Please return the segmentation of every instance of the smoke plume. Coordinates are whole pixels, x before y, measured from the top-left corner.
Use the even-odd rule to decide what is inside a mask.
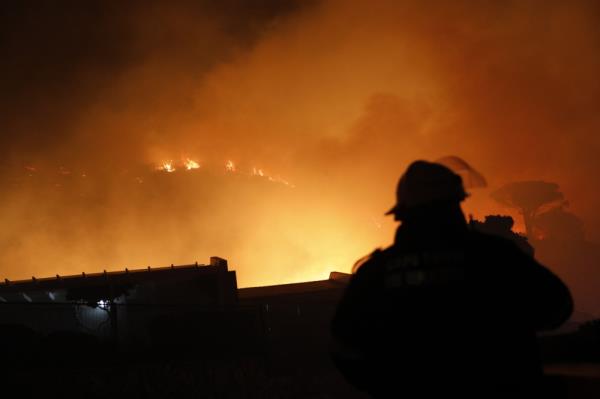
[[[485,176],[491,190],[516,180],[543,180],[559,183],[572,211],[584,221],[587,240],[600,239],[600,181],[595,176],[599,170],[600,88],[600,8],[595,1],[548,2],[386,1],[373,2],[338,0],[284,2],[263,0],[256,2],[114,2],[66,2],[4,3],[0,8],[1,93],[0,103],[2,190],[1,203],[0,268],[10,278],[128,267],[202,261],[215,254],[230,259],[242,286],[324,278],[330,270],[349,271],[355,259],[391,241],[394,223],[381,215],[393,204],[396,180],[410,161],[458,154]],[[511,212],[489,199],[488,190],[474,190],[464,209],[476,216]],[[167,160],[177,164],[188,157],[202,165],[199,170],[164,173],[154,168]],[[236,173],[227,172],[225,165],[230,160],[236,163]],[[264,170],[271,180],[252,173],[256,169]]]

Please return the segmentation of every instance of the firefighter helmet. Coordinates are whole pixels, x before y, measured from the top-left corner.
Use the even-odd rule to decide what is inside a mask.
[[[461,202],[467,197],[461,177],[446,167],[440,164],[420,160],[412,163],[401,177],[398,184],[396,194],[396,204],[385,215],[394,214],[398,220],[398,215],[412,208],[433,203],[446,202]]]

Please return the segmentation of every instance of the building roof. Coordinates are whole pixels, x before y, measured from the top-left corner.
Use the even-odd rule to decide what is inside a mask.
[[[350,278],[350,274],[335,272],[331,272],[328,280],[322,280],[306,282],[287,284],[258,287],[253,287],[238,289],[238,298],[241,300],[249,300],[266,297],[270,297],[286,295],[298,295],[343,289]]]
[[[33,277],[27,280],[11,281],[7,279],[0,283],[0,296],[7,294],[40,291],[52,292],[76,287],[81,288],[103,285],[115,285],[138,284],[142,282],[169,279],[182,279],[188,277],[213,274],[227,272],[227,260],[211,256],[209,265],[199,264],[194,264],[163,267],[148,267],[144,269],[126,269],[117,271],[94,273],[62,276],[58,275],[54,277],[39,278]]]

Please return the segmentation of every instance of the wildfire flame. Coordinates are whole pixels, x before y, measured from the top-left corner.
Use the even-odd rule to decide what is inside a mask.
[[[187,158],[184,163],[186,169],[189,170],[196,169],[200,168],[200,164],[197,162],[191,159]]]
[[[263,176],[265,175],[262,169],[253,168],[252,174],[255,176],[265,177]]]
[[[275,183],[283,184],[291,188],[295,188],[295,186],[282,178],[279,176],[273,176],[263,171],[264,170],[259,168],[253,167],[251,175],[254,176],[265,178],[269,181]]]
[[[295,186],[278,175],[273,175],[261,168],[254,167],[247,173],[240,172],[241,174],[264,179],[271,182],[285,185],[291,188],[295,188]],[[182,159],[179,165],[183,168],[188,171],[201,168],[201,166],[198,162],[190,158],[182,158]],[[168,161],[162,161],[156,168],[157,170],[169,173],[176,172],[175,163],[171,160]],[[238,173],[237,164],[232,160],[227,160],[225,164],[225,171],[232,173]],[[139,184],[143,182],[138,180]]]
[[[166,161],[164,162],[156,169],[161,170],[170,173],[174,172],[176,170],[173,165],[173,162],[171,161]]]
[[[278,176],[275,177],[271,176],[267,176],[268,180],[275,183],[279,183],[290,187],[291,188],[295,188],[295,185],[294,185],[282,178]]]

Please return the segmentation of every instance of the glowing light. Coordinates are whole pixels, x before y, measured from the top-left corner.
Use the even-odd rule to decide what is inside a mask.
[[[196,169],[200,168],[200,164],[197,162],[191,159],[187,158],[184,162],[185,168],[188,170]]]
[[[295,185],[291,184],[291,183],[284,179],[279,176],[274,177],[270,176],[268,176],[268,180],[274,183],[277,183],[285,185],[291,188],[295,188]]]
[[[171,161],[166,161],[156,168],[159,170],[161,170],[170,173],[174,172],[176,170],[173,165],[173,162]]]
[[[97,302],[97,306],[102,309],[108,309],[109,305],[109,301],[105,300],[100,300]]]
[[[229,160],[228,160],[226,164],[226,170],[229,172],[234,172],[236,171],[236,167],[233,161]]]
[[[272,176],[263,171],[262,169],[254,167],[251,174],[252,176],[256,176],[266,178],[268,181],[285,185],[291,188],[294,188],[295,186],[279,176]]]
[[[257,176],[264,177],[265,175],[264,171],[261,169],[257,168],[253,168],[252,173],[253,176]]]

